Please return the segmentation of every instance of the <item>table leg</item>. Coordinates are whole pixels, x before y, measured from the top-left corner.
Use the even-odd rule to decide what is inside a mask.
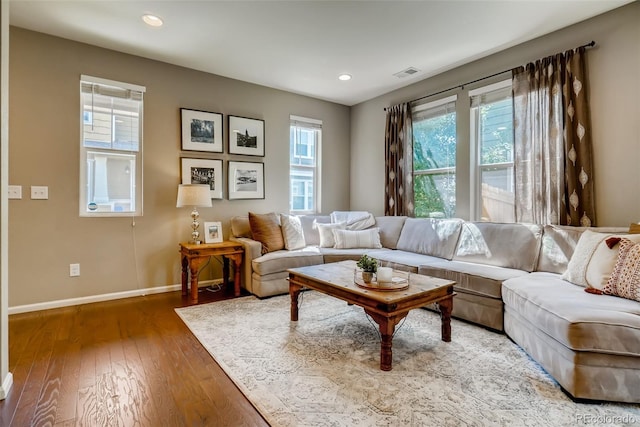
[[[381,336],[380,365],[380,369],[384,371],[388,371],[392,370],[392,343],[395,327],[403,318],[407,316],[408,312],[402,313],[396,316],[388,317],[383,316],[365,309],[365,312],[379,325],[379,329]]]
[[[442,341],[449,342],[451,341],[451,315],[453,304],[453,295],[437,303],[439,307],[441,315],[441,320],[442,324],[441,329]]]
[[[290,311],[291,321],[298,321],[298,303],[300,292],[301,292],[302,286],[289,282],[289,290],[291,301],[291,306]]]
[[[182,296],[186,296],[187,294],[187,287],[189,271],[189,261],[187,257],[186,256],[182,256],[181,264],[182,266],[181,284],[182,286]]]
[[[233,254],[226,256],[234,262],[234,294],[236,297],[240,296],[241,276],[242,254]],[[228,265],[227,270],[225,274],[225,279],[228,275]]]
[[[190,268],[191,282],[190,280],[191,303],[198,304],[198,283],[199,263],[196,259],[192,259],[189,264],[190,264]]]
[[[223,257],[223,284],[225,288],[226,289],[228,285],[229,269],[229,261],[228,257],[224,256]]]

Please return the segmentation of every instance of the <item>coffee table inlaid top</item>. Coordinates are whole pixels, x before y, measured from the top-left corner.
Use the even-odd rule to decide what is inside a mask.
[[[394,270],[394,277],[401,276],[409,278],[409,288],[398,291],[378,291],[374,289],[364,288],[356,284],[354,280],[357,267],[355,261],[342,261],[340,262],[288,269],[289,273],[294,275],[297,281],[304,281],[305,278],[315,282],[321,282],[335,292],[346,291],[353,295],[359,295],[384,304],[396,304],[412,300],[422,294],[430,294],[442,292],[445,294],[456,282],[448,280],[412,273],[403,272]]]

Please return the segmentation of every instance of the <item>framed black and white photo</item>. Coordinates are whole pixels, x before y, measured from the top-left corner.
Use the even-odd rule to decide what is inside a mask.
[[[204,222],[204,237],[205,243],[219,243],[223,242],[222,226],[221,222]]]
[[[264,199],[264,163],[258,163],[233,161],[229,161],[228,168],[228,194],[229,200],[240,199]]]
[[[200,151],[222,153],[224,144],[223,141],[223,114],[181,108],[182,140],[182,150],[189,151]]]
[[[234,116],[229,116],[229,154],[236,154],[254,156],[265,156],[264,126],[264,120],[246,118]]]
[[[181,158],[182,184],[206,184],[210,186],[211,196],[212,199],[223,199],[223,160]]]

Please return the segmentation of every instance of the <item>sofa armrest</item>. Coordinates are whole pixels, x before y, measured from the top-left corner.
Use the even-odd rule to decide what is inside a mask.
[[[259,242],[249,238],[243,237],[232,237],[228,240],[240,243],[243,245],[245,254],[244,253],[243,267],[241,273],[242,279],[242,286],[250,292],[253,293],[252,280],[252,261],[262,255],[262,244]]]

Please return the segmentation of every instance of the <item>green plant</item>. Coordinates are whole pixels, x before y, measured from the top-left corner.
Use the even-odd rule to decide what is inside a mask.
[[[364,272],[368,272],[375,273],[377,270],[377,260],[366,255],[363,255],[359,260],[356,265],[364,271]]]

